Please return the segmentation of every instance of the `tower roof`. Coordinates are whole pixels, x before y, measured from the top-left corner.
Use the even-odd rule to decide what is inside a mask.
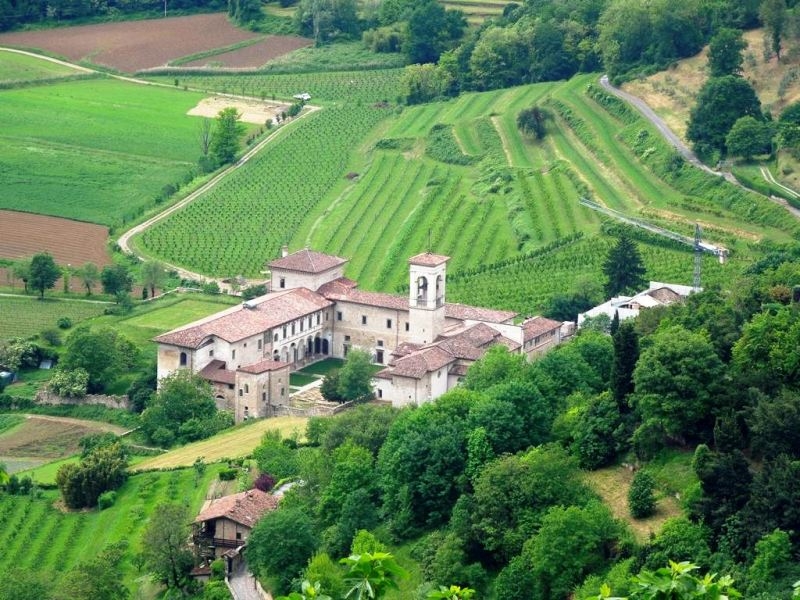
[[[440,265],[450,260],[450,256],[438,255],[427,252],[409,258],[409,264],[418,266],[435,267]]]
[[[306,248],[270,262],[269,267],[274,268],[311,273],[320,273],[346,263],[347,259],[310,250]]]

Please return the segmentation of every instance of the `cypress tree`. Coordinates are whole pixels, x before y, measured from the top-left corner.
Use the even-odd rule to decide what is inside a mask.
[[[646,282],[644,277],[645,269],[641,256],[636,245],[630,237],[623,232],[620,236],[615,246],[610,249],[603,265],[603,272],[608,279],[605,289],[606,296],[610,298],[616,296],[625,291],[636,291],[645,286]]]
[[[638,335],[632,322],[627,321],[620,324],[618,330],[612,337],[614,354],[611,371],[610,385],[612,394],[618,405],[622,414],[630,411],[624,399],[634,391],[633,372],[639,357],[639,348]]]

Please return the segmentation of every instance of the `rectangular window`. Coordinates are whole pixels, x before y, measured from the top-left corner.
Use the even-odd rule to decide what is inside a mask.
[[[233,390],[234,388],[234,384],[228,384],[228,389]]]
[[[345,335],[345,341],[348,342],[352,339],[351,338],[349,335]]]
[[[214,354],[214,350],[212,349],[210,350],[209,351],[209,356],[212,356],[212,358]]]
[[[245,393],[249,393],[249,384],[245,384],[244,389]]]
[[[280,391],[280,395],[282,398],[285,394],[285,388],[283,387],[281,387]]]
[[[279,280],[279,287],[281,288],[285,288],[285,278],[283,277],[282,276]]]
[[[294,321],[291,325],[291,334],[294,335],[295,335],[295,325]]]
[[[378,398],[382,398],[382,389],[379,388],[378,391]]]
[[[410,327],[409,322],[405,322],[405,330],[407,333],[410,329]]]
[[[362,315],[361,317],[361,321],[362,325],[366,325],[367,323],[367,317],[366,315]]]
[[[287,327],[285,326],[283,326],[283,339],[286,339],[287,335]]]
[[[267,401],[267,396],[266,392],[262,392],[262,401],[265,402]]]
[[[392,319],[387,319],[386,322],[387,329],[391,329],[392,327]]]
[[[243,391],[240,387],[239,392],[239,396],[242,397],[243,395]]]
[[[316,318],[316,324],[319,325],[320,325],[321,320],[320,315],[320,313],[317,313]]]
[[[343,320],[343,316],[341,311],[337,311],[336,315],[337,321],[341,321]]]
[[[308,319],[308,325],[309,329],[312,328],[313,324],[313,320],[312,316],[309,316]]]
[[[231,358],[234,359],[236,358],[236,351],[237,350],[233,349],[231,354]]]
[[[301,318],[299,325],[300,327],[300,331],[303,332],[304,330],[304,322]]]
[[[384,343],[383,344],[383,340],[377,340],[376,344],[377,344],[378,347],[383,347]]]
[[[257,343],[257,349],[261,350],[262,348],[262,341],[260,338]]]

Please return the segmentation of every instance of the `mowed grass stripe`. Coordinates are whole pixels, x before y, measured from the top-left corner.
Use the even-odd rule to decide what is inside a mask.
[[[215,436],[206,440],[189,444],[183,447],[146,460],[134,466],[133,471],[191,466],[199,456],[207,462],[212,462],[227,458],[235,458],[249,455],[260,442],[265,431],[275,429],[280,430],[283,437],[288,437],[297,432],[303,436],[307,422],[307,418],[297,417],[277,417],[279,418],[263,419]]]
[[[43,79],[49,79],[79,74],[84,71],[66,65],[47,60],[41,57],[27,55],[0,49],[0,82],[33,82]]]

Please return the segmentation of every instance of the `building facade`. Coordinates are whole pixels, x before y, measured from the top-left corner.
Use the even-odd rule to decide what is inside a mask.
[[[305,249],[291,254],[284,249],[282,257],[269,263],[271,274],[270,293],[154,338],[158,345],[158,378],[162,378],[183,367],[199,373],[214,385],[219,407],[234,410],[237,422],[246,418],[269,416],[271,408],[288,402],[289,372],[326,356],[345,358],[351,348],[365,349],[376,363],[386,367],[374,377],[375,395],[398,406],[428,402],[459,383],[469,365],[482,356],[491,345],[498,344],[531,357],[559,344],[562,323],[538,316],[519,322],[516,313],[446,302],[446,268],[449,257],[425,252],[409,259],[409,294],[405,296],[359,290],[357,283],[344,277],[346,259]]]

